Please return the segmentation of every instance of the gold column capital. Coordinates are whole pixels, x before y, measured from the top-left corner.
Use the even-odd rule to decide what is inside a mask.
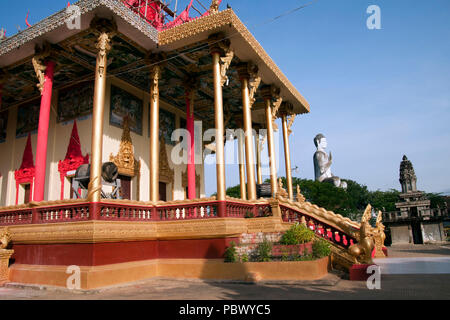
[[[251,109],[256,100],[255,97],[256,92],[259,87],[261,83],[261,77],[258,76],[258,69],[257,65],[251,62],[245,62],[240,64],[236,67],[238,72],[240,80],[248,80],[249,96],[250,102],[250,107]]]
[[[45,41],[42,45],[43,46],[36,45],[35,48],[35,54],[32,58],[32,62],[35,73],[39,82],[37,86],[42,96],[45,81],[46,61],[45,61],[51,54],[51,45],[50,43]]]
[[[208,39],[211,55],[219,54],[220,68],[221,83],[222,88],[229,79],[227,75],[227,72],[235,54],[231,47],[231,43],[229,39],[228,39],[221,33],[211,35]]]

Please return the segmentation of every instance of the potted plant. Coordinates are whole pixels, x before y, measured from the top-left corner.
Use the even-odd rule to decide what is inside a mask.
[[[272,255],[275,257],[279,257],[288,255],[290,256],[294,256],[298,255],[302,256],[312,254],[312,250],[313,240],[315,236],[314,232],[312,231],[302,224],[295,224],[288,230],[285,233],[282,237],[279,244],[274,245],[272,251]]]

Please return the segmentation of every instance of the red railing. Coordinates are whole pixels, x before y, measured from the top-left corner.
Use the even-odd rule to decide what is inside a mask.
[[[310,216],[299,211],[283,205],[280,205],[281,214],[284,222],[296,223],[296,222],[300,223],[306,221],[307,226],[312,230],[318,235],[342,247],[347,248],[352,245],[357,243],[357,240],[353,237],[336,228]]]
[[[157,218],[164,221],[175,220],[205,219],[216,218],[218,217],[218,208],[219,202],[213,200],[213,202],[182,204],[177,205],[177,204],[159,207],[156,208]]]
[[[147,205],[115,203],[111,202],[99,203],[79,203],[59,205],[51,205],[44,207],[16,209],[0,212],[0,226],[31,224],[43,224],[84,221],[93,220],[116,221],[173,221],[195,219],[209,219],[221,217],[239,218],[266,217],[272,215],[270,204],[254,204],[228,200],[224,202],[216,201],[194,202],[189,203],[183,202],[164,205]],[[218,214],[221,209],[222,214]]]
[[[82,204],[61,205],[57,206],[40,208],[32,209],[34,217],[33,222],[38,224],[57,223],[70,222],[81,221],[85,221],[90,220],[90,207],[89,203],[84,203]]]
[[[13,225],[31,224],[32,222],[32,210],[30,209],[23,209],[21,210],[10,211],[6,212],[0,213],[0,225],[4,226]]]
[[[120,204],[100,203],[100,210],[99,214],[97,218],[100,220],[117,221],[152,221],[152,214],[153,208],[151,207],[128,205]]]

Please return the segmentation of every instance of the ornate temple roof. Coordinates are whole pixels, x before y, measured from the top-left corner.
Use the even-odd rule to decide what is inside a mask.
[[[3,91],[3,103],[6,108],[27,103],[39,98],[40,94],[36,87],[37,82],[31,60],[35,52],[36,45],[40,45],[45,41],[51,43],[51,47],[57,67],[55,74],[54,88],[58,90],[70,87],[84,81],[92,81],[95,69],[96,37],[95,32],[90,27],[90,22],[94,17],[113,18],[117,25],[117,32],[111,41],[112,49],[109,54],[108,76],[119,78],[149,93],[149,74],[147,56],[151,53],[160,52],[166,55],[165,65],[160,85],[161,99],[178,108],[185,110],[185,89],[184,84],[186,77],[195,76],[201,80],[195,98],[195,116],[204,121],[206,129],[214,124],[214,115],[211,111],[214,105],[214,94],[212,74],[212,61],[207,39],[210,35],[219,33],[231,41],[231,46],[235,54],[228,72],[230,80],[223,90],[225,117],[233,118],[229,124],[233,128],[233,119],[241,113],[241,86],[237,70],[238,63],[251,61],[256,64],[263,84],[269,84],[278,87],[283,101],[289,101],[293,106],[293,112],[299,114],[310,112],[309,104],[282,72],[231,9],[205,15],[159,32],[144,18],[134,12],[124,4],[122,0],[81,0],[74,4],[81,8],[81,30],[71,30],[65,25],[70,14],[64,9],[0,43],[0,67],[7,76]],[[253,110],[254,122],[264,123],[263,111],[264,105],[262,97],[258,89]]]

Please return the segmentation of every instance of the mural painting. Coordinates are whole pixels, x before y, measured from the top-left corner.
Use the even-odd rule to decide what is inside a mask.
[[[57,122],[67,122],[79,118],[90,115],[93,109],[94,83],[90,82],[91,83],[85,83],[79,86],[72,87],[68,89],[63,90],[59,93],[58,102],[58,111]]]
[[[22,105],[18,108],[17,122],[16,129],[16,138],[26,137],[28,133],[32,133],[37,132],[39,120],[40,108],[40,101],[36,101],[30,104]]]
[[[110,124],[117,127],[122,128],[123,119],[128,115],[130,130],[142,136],[142,123],[143,105],[143,101],[137,98],[133,95],[124,90],[114,86],[111,86],[111,96],[110,119]]]

